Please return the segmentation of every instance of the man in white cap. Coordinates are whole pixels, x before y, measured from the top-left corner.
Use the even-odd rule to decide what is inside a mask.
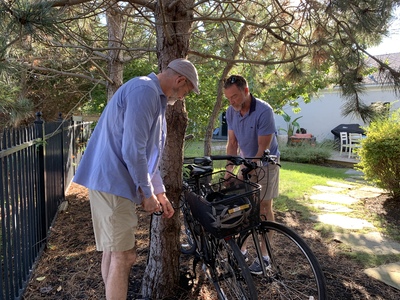
[[[132,266],[136,262],[135,232],[138,221],[135,208],[139,203],[148,213],[163,212],[163,217],[170,218],[174,214],[174,210],[165,193],[166,192],[158,167],[164,146],[167,132],[165,116],[167,105],[183,99],[191,90],[199,94],[197,70],[191,62],[185,59],[177,59],[170,62],[166,70],[158,74],[151,73],[147,76],[133,78],[120,87],[106,106],[92,135],[73,181],[89,188],[89,195],[97,251],[103,251],[101,270],[107,299],[126,299],[127,295],[129,274]]]

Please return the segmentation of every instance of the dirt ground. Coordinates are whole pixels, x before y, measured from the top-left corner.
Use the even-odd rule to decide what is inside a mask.
[[[69,204],[67,210],[59,214],[51,231],[47,248],[44,252],[35,269],[28,286],[22,299],[26,300],[45,299],[104,299],[104,287],[100,272],[101,254],[95,250],[94,238],[91,222],[90,208],[86,189],[74,184],[69,188],[66,200]],[[287,224],[304,237],[318,258],[325,274],[330,299],[400,299],[400,291],[393,288],[364,274],[361,266],[347,257],[339,250],[340,244],[332,240],[321,237],[321,234],[313,229],[313,224],[300,219],[295,213],[277,213],[277,220]],[[145,213],[140,213],[140,225],[137,236],[138,244],[138,260],[131,273],[128,299],[134,299],[139,298],[141,279],[145,269],[148,244],[148,233],[150,218]],[[400,208],[399,202],[382,197],[367,199],[364,204],[371,214],[375,213],[382,217],[384,223],[390,224],[400,232],[400,222],[399,218]],[[181,295],[175,299],[190,299],[194,300],[211,299],[212,287],[205,283],[202,287],[185,296]]]

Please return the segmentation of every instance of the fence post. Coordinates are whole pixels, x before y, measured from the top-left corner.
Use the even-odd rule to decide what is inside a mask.
[[[40,223],[38,229],[39,227],[39,241],[42,241],[47,238],[47,207],[46,203],[45,180],[45,153],[44,143],[45,145],[44,136],[44,122],[41,117],[42,115],[41,111],[36,113],[36,118],[34,122],[35,126],[35,137],[37,141],[36,148],[37,156],[38,160],[37,171],[37,198],[40,215],[38,219]]]
[[[65,199],[65,182],[66,178],[65,173],[65,169],[64,150],[65,152],[64,145],[65,147],[64,140],[64,131],[65,127],[64,125],[64,121],[62,117],[62,113],[61,112],[59,113],[58,122],[60,123],[61,135],[60,143],[61,143],[60,147],[61,151],[61,164],[62,168],[61,173],[61,178],[62,178],[61,182],[63,194],[63,202]]]

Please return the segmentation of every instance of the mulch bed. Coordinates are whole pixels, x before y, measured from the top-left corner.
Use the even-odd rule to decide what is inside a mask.
[[[47,299],[104,299],[104,287],[101,276],[101,254],[95,250],[94,238],[92,230],[90,208],[86,189],[78,185],[72,184],[68,191],[66,200],[70,203],[66,212],[60,212],[52,229],[47,248],[41,257],[32,275],[31,279],[23,297],[24,300]],[[276,215],[278,221],[287,224],[303,236],[318,258],[325,273],[329,295],[329,299],[399,299],[400,291],[393,288],[364,274],[361,266],[344,255],[335,241],[322,238],[320,233],[314,230],[312,222],[304,221],[295,213],[278,213]],[[140,296],[141,279],[145,269],[148,243],[148,232],[150,220],[148,215],[141,212],[137,237],[138,245],[138,260],[131,273],[128,299],[134,299]],[[367,199],[364,204],[371,213],[375,213],[382,217],[383,221],[400,231],[399,208],[399,202],[382,196],[377,198]],[[189,295],[184,296],[180,295],[177,299],[189,299],[194,300],[211,299],[213,294],[212,287],[205,281],[204,284],[191,291]]]

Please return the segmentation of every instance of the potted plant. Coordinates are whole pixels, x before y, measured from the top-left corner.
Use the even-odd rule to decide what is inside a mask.
[[[291,118],[292,117],[285,112],[284,111],[282,116],[284,120],[287,124],[287,129],[279,129],[286,132],[288,136],[289,137],[293,135],[295,131],[296,127],[298,129],[300,129],[300,126],[297,120],[303,117],[301,116],[300,116],[296,118],[292,121]]]

